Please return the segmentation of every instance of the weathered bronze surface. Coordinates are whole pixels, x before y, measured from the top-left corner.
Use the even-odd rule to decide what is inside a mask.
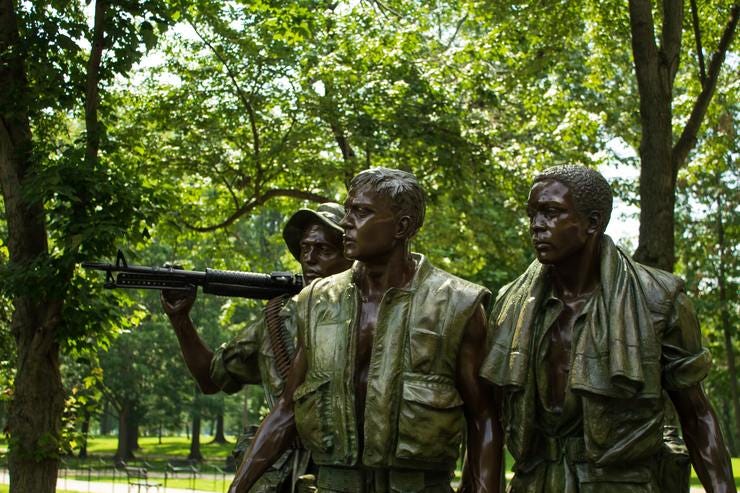
[[[281,357],[291,357],[295,349],[296,327],[292,300],[288,300],[280,311],[272,310],[271,315],[277,315],[277,326],[270,332],[264,315],[233,339],[212,352],[199,337],[189,316],[190,310],[195,300],[195,291],[183,292],[162,291],[162,304],[175,330],[187,365],[204,393],[214,393],[220,391],[235,393],[246,384],[260,384],[264,387],[268,406],[273,407],[284,386],[285,376]],[[301,265],[305,280],[308,284],[319,277],[325,277],[348,269],[352,263],[343,256],[341,229],[337,224],[343,215],[344,209],[340,204],[327,203],[319,206],[316,211],[302,209],[291,217],[285,227],[284,236],[287,245]],[[287,451],[253,488],[252,492],[290,491],[291,486],[306,469],[308,454],[301,451]],[[283,304],[283,300],[271,300],[267,306]],[[284,334],[277,340],[270,337],[277,332]],[[275,344],[281,347],[275,352]],[[292,482],[284,481],[292,477]]]
[[[370,492],[411,491],[450,492],[450,480],[465,428],[467,435],[469,489],[499,492],[501,450],[493,445],[502,440],[491,389],[478,375],[485,348],[485,309],[489,296],[488,291],[433,267],[423,256],[409,253],[409,241],[424,222],[424,197],[414,177],[408,173],[380,168],[365,171],[353,178],[345,205],[348,212],[343,220],[345,256],[357,260],[352,270],[321,280],[299,293],[295,307],[299,336],[296,356],[279,403],[264,421],[231,487],[231,493],[244,493],[293,440],[297,431],[319,465],[318,480],[319,491]]]
[[[611,213],[611,188],[599,173],[577,165],[549,168],[535,179],[527,204],[532,241],[537,259],[524,274],[499,292],[489,323],[491,348],[480,373],[500,390],[506,444],[516,461],[511,493],[641,492],[688,491],[688,454],[707,491],[735,491],[729,458],[714,414],[699,384],[711,364],[707,350],[702,347],[699,328],[692,306],[683,292],[683,282],[672,274],[636,263],[603,234]],[[663,410],[668,396],[677,409],[688,453],[673,429],[665,426]]]

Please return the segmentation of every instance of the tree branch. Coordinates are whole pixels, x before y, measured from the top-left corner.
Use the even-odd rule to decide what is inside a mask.
[[[374,10],[379,11],[384,17],[389,18],[388,13],[390,13],[397,18],[401,18],[403,17],[399,12],[388,6],[384,2],[380,0],[369,0],[369,3],[373,6]]]
[[[732,42],[737,25],[740,6],[735,4],[730,12],[730,17],[721,37],[716,51],[712,56],[710,60],[707,77],[702,89],[695,102],[688,120],[678,140],[673,148],[672,157],[673,172],[676,173],[685,162],[689,152],[695,146],[698,132],[716,88],[720,71],[727,52]]]
[[[658,95],[654,94],[654,89],[659,78],[657,68],[658,50],[655,40],[655,36],[651,2],[647,0],[629,0],[630,24],[632,37],[632,49],[636,76],[640,95],[641,105],[643,101],[658,99]]]
[[[664,83],[671,87],[679,66],[681,43],[683,28],[683,0],[663,0],[663,20],[662,33],[661,52],[664,57],[663,61],[668,72]]]
[[[108,6],[107,0],[97,0],[95,6],[94,23],[90,54],[87,65],[86,96],[85,102],[86,146],[85,158],[90,167],[97,162],[100,143],[100,125],[98,120],[100,68],[104,46],[105,23]]]
[[[706,80],[705,62],[702,47],[700,25],[696,0],[690,0],[690,3],[692,15],[692,21],[694,32],[698,60],[700,69],[699,78],[703,88]]]
[[[184,221],[181,223],[187,228],[199,232],[209,232],[224,228],[229,226],[242,216],[247,214],[259,206],[262,205],[272,198],[281,197],[288,197],[320,203],[329,201],[328,197],[311,192],[293,189],[270,189],[260,196],[249,200],[223,221],[215,225],[203,226],[197,226]]]
[[[237,81],[236,76],[232,69],[225,59],[218,51],[198,30],[192,21],[188,18],[188,22],[196,34],[201,40],[214,54],[223,66],[236,91],[239,98],[244,106],[248,116],[250,123],[251,130],[253,138],[253,153],[255,164],[258,170],[260,169],[260,139],[259,132],[256,121],[256,113],[253,106]]]
[[[468,18],[468,13],[467,13],[457,22],[455,30],[453,34],[446,44],[443,51],[446,51],[450,49],[456,39],[464,24]]]

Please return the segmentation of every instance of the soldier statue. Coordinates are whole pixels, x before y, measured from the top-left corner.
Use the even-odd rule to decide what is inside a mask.
[[[221,391],[231,394],[237,392],[246,384],[262,384],[268,406],[273,407],[282,391],[295,348],[296,327],[292,309],[294,305],[287,295],[274,298],[267,303],[263,316],[229,342],[212,352],[198,335],[189,316],[196,294],[195,289],[184,296],[176,291],[162,291],[162,303],[174,329],[189,370],[204,393],[211,394]],[[317,278],[330,276],[348,269],[352,263],[343,256],[342,236],[343,231],[338,224],[344,214],[344,207],[335,203],[323,203],[316,210],[301,209],[291,216],[283,229],[283,237],[290,252],[301,265],[305,283],[309,284]],[[299,476],[305,472],[310,457],[304,450],[292,448],[287,450],[251,491],[255,493],[292,491]],[[246,447],[239,443],[236,450],[238,463]]]
[[[690,459],[707,492],[736,492],[730,462],[716,418],[700,384],[711,364],[708,352],[703,346],[695,313],[680,279],[669,273],[637,263],[615,245],[604,232],[612,210],[612,191],[601,174],[586,167],[569,165],[549,168],[536,176],[527,203],[531,238],[536,259],[520,277],[500,290],[490,318],[490,350],[480,374],[494,384],[499,396],[506,446],[515,459],[514,476],[508,490],[513,493],[629,493],[688,492],[688,466],[681,463],[687,453],[678,438],[666,441],[664,407],[669,398],[677,412]]]
[[[485,353],[486,313],[490,293],[484,288],[458,278],[433,266],[425,256],[410,251],[409,242],[423,224],[426,203],[420,185],[412,174],[398,170],[375,168],[358,173],[351,181],[343,220],[345,256],[356,261],[351,270],[317,281],[299,293],[295,308],[299,336],[297,353],[283,393],[270,415],[264,420],[230,488],[230,493],[246,493],[254,482],[298,435],[318,466],[318,491],[370,493],[399,492],[447,492],[465,434],[471,487],[478,491],[499,491],[501,450],[493,446],[502,440],[489,385],[478,374]]]

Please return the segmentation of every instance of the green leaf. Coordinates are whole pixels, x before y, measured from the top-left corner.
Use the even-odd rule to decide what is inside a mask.
[[[151,50],[156,44],[157,40],[157,36],[151,23],[147,21],[145,21],[140,24],[140,32],[147,51]]]

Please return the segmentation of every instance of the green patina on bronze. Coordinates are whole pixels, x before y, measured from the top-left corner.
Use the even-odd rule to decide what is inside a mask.
[[[245,384],[261,384],[265,392],[265,396],[269,409],[273,408],[283,390],[284,382],[277,368],[264,315],[260,315],[257,320],[230,341],[221,345],[214,353],[210,369],[210,377],[224,392],[232,394],[238,392]],[[285,480],[291,476],[293,469],[305,471],[309,458],[308,452],[301,450],[289,450],[281,456],[250,490],[251,493],[271,493],[285,489],[290,492],[290,482]],[[284,327],[289,337],[287,341],[290,345],[289,350],[291,355],[295,348],[296,328],[294,313],[295,302],[293,298],[285,304],[280,313]],[[238,465],[253,437],[242,435],[233,453]]]
[[[221,345],[215,352],[211,363],[210,374],[212,379],[224,392],[232,394],[238,392],[245,384],[261,384],[264,388],[268,406],[272,409],[283,389],[284,383],[275,364],[275,358],[272,350],[264,317],[261,315],[257,320],[230,341]],[[296,328],[295,319],[293,315],[294,305],[294,300],[290,299],[280,312],[283,322],[293,344],[291,350],[295,347]]]
[[[683,282],[671,274],[635,263],[605,236],[601,246],[600,285],[574,326],[568,386],[563,416],[550,416],[541,396],[546,391],[543,358],[546,348],[544,335],[558,317],[563,305],[552,294],[547,267],[535,261],[523,275],[500,291],[490,319],[492,348],[482,367],[481,375],[503,388],[503,421],[507,446],[516,460],[512,492],[562,492],[562,484],[570,485],[565,492],[653,492],[666,487],[661,478],[672,474],[665,467],[671,460],[669,452],[686,453],[664,439],[664,420],[665,390],[678,390],[697,384],[706,376],[710,365],[709,352],[702,347],[698,323],[688,298],[683,293]]]
[[[296,422],[303,444],[310,449],[315,462],[323,466],[333,466],[451,471],[454,467],[464,432],[463,402],[455,386],[456,361],[465,325],[480,302],[487,303],[490,294],[486,289],[453,276],[432,266],[423,256],[414,254],[418,269],[409,287],[388,289],[380,305],[367,384],[363,455],[359,457],[353,386],[356,316],[359,304],[358,291],[353,281],[353,272],[349,271],[318,281],[297,296],[298,325],[306,352],[308,367],[306,379],[294,394]]]

